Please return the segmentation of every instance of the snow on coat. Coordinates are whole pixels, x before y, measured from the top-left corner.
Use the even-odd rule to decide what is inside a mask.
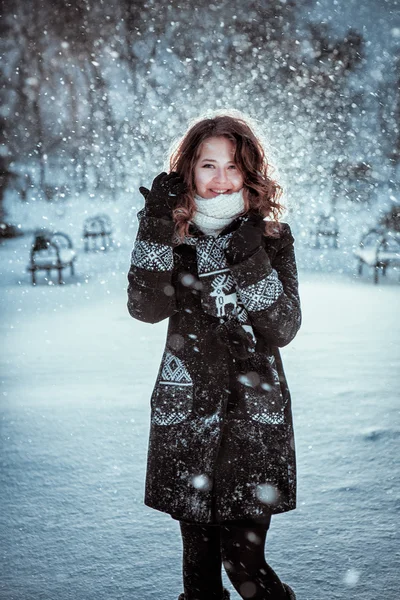
[[[301,324],[301,316],[297,274],[292,235],[288,224],[284,224],[279,238],[263,237],[263,245],[253,256],[229,268],[229,272],[217,262],[228,239],[246,217],[238,217],[215,238],[205,235],[192,223],[190,231],[195,236],[194,243],[173,244],[174,223],[150,217],[143,210],[137,216],[140,220],[128,277],[128,309],[132,317],[151,324],[169,318],[166,343],[157,378],[151,397],[151,420],[144,501],[147,506],[168,513],[177,519],[213,524],[235,519],[260,518],[294,509],[296,505],[296,466],[290,395],[279,350],[294,338]],[[241,311],[250,319],[241,323],[247,333],[249,353],[238,358],[232,350],[232,314],[240,318]],[[221,272],[230,280],[230,286],[224,286]]]

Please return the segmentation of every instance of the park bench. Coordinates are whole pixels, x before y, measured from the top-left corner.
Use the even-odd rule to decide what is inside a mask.
[[[321,241],[322,237],[323,239],[330,243],[331,247],[338,248],[338,243],[339,227],[336,218],[332,215],[328,215],[320,214],[316,216],[315,225],[313,233],[314,237],[314,248],[320,248]]]
[[[364,234],[360,240],[359,247],[354,250],[354,254],[358,261],[358,273],[362,276],[363,266],[365,265],[373,269],[374,277],[374,283],[378,283],[380,270],[384,277],[388,267],[400,266],[400,232],[393,230],[388,230],[381,227],[371,229]]]
[[[24,235],[23,231],[17,227],[17,226],[2,222],[0,222],[0,240],[3,238],[13,238],[17,237],[22,236]]]
[[[73,276],[74,272],[74,262],[76,258],[76,254],[71,239],[67,234],[60,232],[52,232],[48,230],[42,229],[35,232],[30,255],[30,262],[27,269],[32,275],[32,284],[36,285],[36,272],[41,270],[46,271],[49,278],[52,270],[58,270],[58,283],[63,284],[62,273],[63,269],[69,267]]]
[[[83,231],[84,247],[85,252],[91,250],[95,251],[99,250],[107,250],[112,241],[111,239],[112,229],[111,219],[106,214],[99,214],[85,219]],[[98,249],[98,241],[101,237],[101,247]],[[89,243],[91,239],[93,243]]]

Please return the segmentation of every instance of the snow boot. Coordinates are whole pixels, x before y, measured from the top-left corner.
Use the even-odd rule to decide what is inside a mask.
[[[288,600],[296,600],[296,598],[295,594],[293,590],[289,585],[284,583],[283,585],[287,593],[287,596]]]
[[[224,587],[223,593],[222,600],[230,600],[230,592],[226,589]],[[181,593],[178,599],[179,600],[185,600],[185,597],[184,593]]]

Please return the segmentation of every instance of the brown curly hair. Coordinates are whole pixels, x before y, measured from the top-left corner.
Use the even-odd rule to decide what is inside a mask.
[[[196,191],[194,183],[194,168],[200,152],[201,144],[207,139],[213,137],[224,137],[232,141],[235,145],[235,155],[234,160],[244,179],[244,185],[245,213],[251,210],[265,217],[271,217],[270,221],[265,222],[265,234],[274,237],[279,237],[280,229],[279,218],[284,210],[284,206],[278,202],[283,192],[282,187],[269,176],[270,165],[267,160],[262,144],[244,118],[228,115],[218,115],[211,118],[205,118],[192,125],[171,153],[170,158],[170,171],[176,171],[184,180],[187,186],[187,191],[181,198],[178,204],[173,211],[173,218],[176,224],[176,232],[180,239],[189,234],[189,222],[196,210],[194,198]]]

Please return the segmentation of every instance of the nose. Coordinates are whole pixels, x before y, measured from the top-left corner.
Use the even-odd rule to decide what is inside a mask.
[[[218,183],[225,183],[228,181],[227,174],[225,169],[219,167],[216,171],[214,177],[215,182]]]

